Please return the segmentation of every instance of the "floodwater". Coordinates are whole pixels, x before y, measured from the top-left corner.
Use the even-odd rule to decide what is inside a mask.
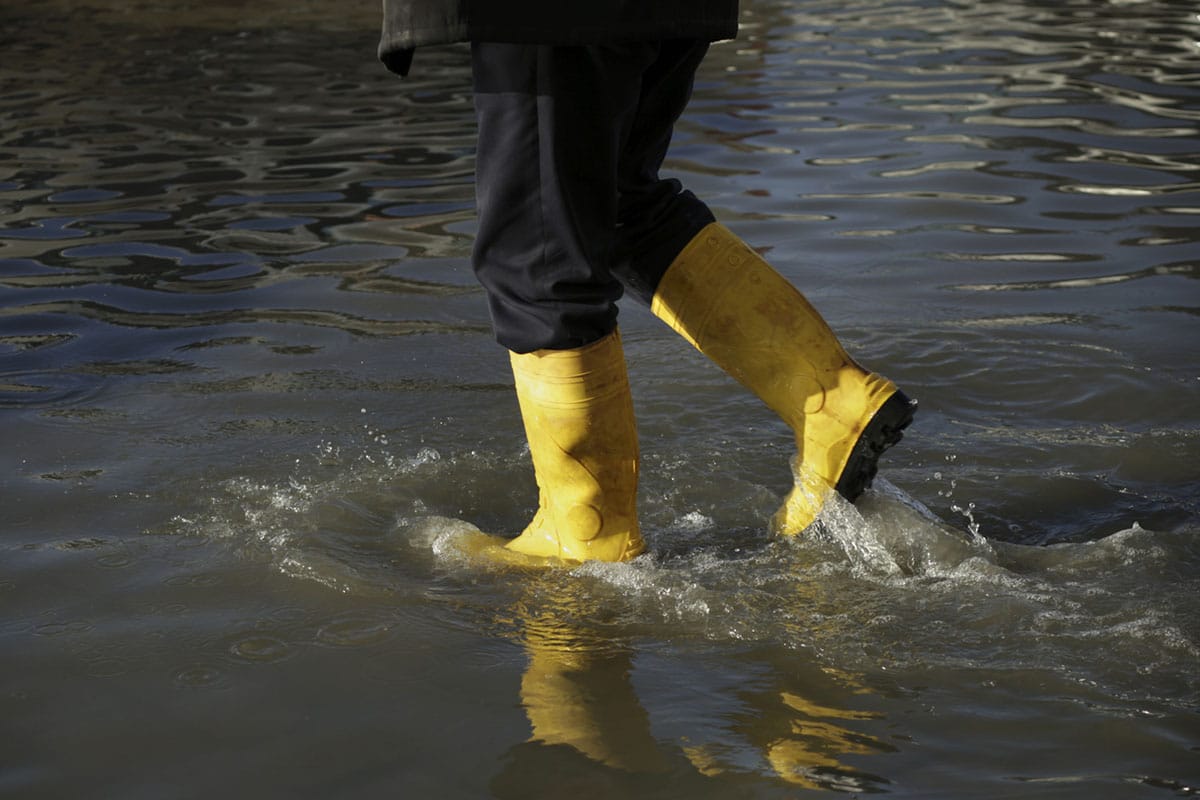
[[[514,535],[528,518],[535,493],[505,355],[491,339],[484,301],[471,276],[473,120],[463,48],[420,52],[410,81],[390,77],[374,59],[376,4],[0,1],[0,796],[25,798],[390,797],[786,798],[881,793],[906,798],[1169,798],[1200,792],[1200,18],[1192,0],[744,2],[742,36],[711,50],[668,166],[813,300],[856,355],[921,399],[920,415],[858,508],[836,503],[812,536],[776,541],[766,523],[788,486],[788,433],[751,398],[632,301],[621,311],[644,453],[640,507],[650,552],[632,563],[531,571],[493,558],[477,531]]]

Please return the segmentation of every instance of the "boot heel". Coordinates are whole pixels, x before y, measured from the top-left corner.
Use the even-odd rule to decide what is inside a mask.
[[[851,502],[855,501],[871,484],[878,470],[878,461],[883,453],[902,439],[904,429],[913,421],[918,402],[911,399],[898,389],[877,411],[858,439],[835,487],[838,493]]]

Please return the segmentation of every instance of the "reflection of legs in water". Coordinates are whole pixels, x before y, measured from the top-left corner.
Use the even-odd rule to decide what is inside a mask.
[[[528,661],[520,686],[521,701],[531,726],[531,743],[520,750],[526,758],[554,759],[544,748],[557,748],[558,755],[571,761],[582,755],[594,765],[631,774],[656,774],[666,770],[666,759],[651,734],[649,717],[636,696],[631,680],[634,652],[613,640],[609,633],[594,629],[595,600],[585,595],[577,581],[556,584],[548,579],[530,586],[529,601],[518,605],[516,612]]]
[[[787,782],[809,789],[852,791],[878,791],[889,782],[885,778],[856,769],[845,763],[846,757],[894,752],[893,747],[864,731],[853,722],[878,719],[881,715],[868,711],[856,711],[838,707],[848,687],[852,694],[866,694],[866,690],[856,685],[850,676],[840,675],[834,680],[822,670],[809,667],[800,675],[790,668],[787,677],[780,673],[761,690],[738,692],[739,705],[743,708],[729,732],[738,735],[738,741],[727,741],[724,732],[717,736],[718,741],[698,741],[685,748],[688,757],[700,772],[711,777],[745,771],[748,763],[761,759],[762,766]],[[739,756],[737,750],[747,746],[751,752],[748,757]]]
[[[635,652],[588,622],[595,601],[579,593],[579,583],[569,582],[557,591],[544,583],[539,586],[537,608],[529,604],[517,608],[529,663],[520,683],[521,702],[531,726],[531,739],[509,751],[505,768],[491,782],[492,793],[498,798],[569,797],[578,789],[588,796],[623,796],[657,784],[671,797],[708,796],[740,796],[742,775],[769,772],[794,785],[816,789],[867,790],[886,784],[886,780],[848,767],[842,760],[846,755],[886,752],[891,749],[868,734],[845,727],[844,722],[875,719],[876,714],[839,709],[834,704],[846,688],[815,667],[804,669],[803,674],[775,675],[729,697],[739,711],[733,714],[699,710],[693,716],[719,719],[729,724],[708,737],[694,730],[675,743],[657,741],[652,734],[651,718],[636,695],[631,678]],[[728,782],[729,794],[715,787]]]
[[[655,772],[664,768],[663,758],[650,734],[649,718],[636,697],[630,678],[633,652],[601,642],[555,635],[547,639],[536,629],[549,621],[542,619],[531,625],[526,634],[529,664],[521,682],[521,698],[532,728],[533,740],[549,745],[566,745],[600,764],[632,772]]]
[[[783,731],[766,745],[765,755],[772,768],[787,781],[811,788],[835,788],[847,791],[863,791],[887,783],[886,779],[852,769],[843,763],[844,756],[891,752],[895,749],[879,739],[844,727],[843,722],[871,719],[879,715],[816,705],[797,693],[781,692],[779,698],[787,716],[790,730]]]
[[[870,710],[854,710],[853,705],[870,706],[852,699],[870,695],[853,677],[795,663],[764,675],[752,666],[744,674],[761,673],[726,698],[733,708],[696,709],[690,716],[722,721],[716,730],[689,729],[676,743],[658,742],[652,735],[650,717],[634,691],[631,676],[635,651],[613,642],[607,632],[589,630],[586,598],[540,594],[538,608],[524,607],[519,610],[528,662],[519,693],[531,728],[531,740],[510,752],[510,767],[492,782],[498,797],[538,797],[537,787],[564,789],[556,780],[566,773],[580,780],[610,782],[615,789],[650,779],[700,786],[727,780],[736,783],[739,775],[768,773],[797,786],[812,789],[851,791],[876,791],[887,785],[887,779],[852,766],[847,758],[895,752],[893,747],[870,733],[870,722],[882,716]],[[716,698],[710,691],[700,697]]]

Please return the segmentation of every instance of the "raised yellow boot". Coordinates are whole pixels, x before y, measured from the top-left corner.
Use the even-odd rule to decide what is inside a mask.
[[[804,297],[744,242],[719,223],[711,223],[692,239],[666,271],[653,298],[651,310],[702,352],[758,396],[795,431],[798,453],[793,465],[796,483],[772,521],[773,530],[786,534],[800,533],[816,519],[831,488],[853,502],[871,484],[881,453],[901,439],[902,431],[911,421],[916,407],[891,381],[863,369],[844,350],[829,326]]]
[[[541,350],[526,354],[511,353],[512,370],[539,491],[539,507],[531,524],[506,546],[523,554],[581,562],[587,560],[624,561],[645,550],[637,519],[638,444],[631,395],[619,333],[615,331],[599,341],[575,350]]]

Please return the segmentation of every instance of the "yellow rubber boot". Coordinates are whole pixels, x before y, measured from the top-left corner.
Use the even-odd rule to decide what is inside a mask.
[[[506,546],[523,554],[580,562],[587,560],[625,561],[645,550],[637,519],[638,443],[631,396],[620,337],[616,331],[600,340],[575,350],[541,350],[526,354],[511,353],[512,370],[539,491],[539,507],[531,524]]]
[[[832,489],[853,502],[873,480],[881,453],[900,439],[902,430],[910,423],[916,406],[889,380],[865,370],[846,353],[830,328],[805,298],[744,242],[719,223],[711,223],[692,239],[667,270],[653,298],[651,310],[713,361],[757,395],[795,431],[798,453],[792,465],[796,483],[771,523],[775,532],[796,535],[814,522]]]

